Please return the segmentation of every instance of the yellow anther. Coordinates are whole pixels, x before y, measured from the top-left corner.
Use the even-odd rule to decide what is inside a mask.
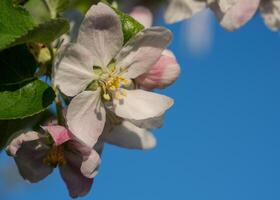
[[[116,87],[115,86],[111,86],[109,89],[112,91],[115,91],[116,89]]]
[[[103,97],[104,99],[108,101],[112,99],[111,98],[109,94],[105,93],[104,92]]]
[[[124,79],[123,82],[126,87],[130,86],[131,82],[132,81],[128,79]]]
[[[131,84],[131,80],[120,76],[116,76],[111,74],[104,80],[100,81],[101,86],[103,91],[103,96],[102,94],[104,100],[110,101],[114,95],[114,98],[119,99],[120,99],[127,95],[126,92],[122,90],[122,87],[127,87]]]
[[[127,96],[127,91],[125,90],[121,90],[121,95],[123,96]]]
[[[123,95],[122,96],[121,92],[117,91],[115,94],[115,98],[117,99],[121,99]]]

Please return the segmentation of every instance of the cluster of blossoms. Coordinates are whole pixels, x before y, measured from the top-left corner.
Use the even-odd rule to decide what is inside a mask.
[[[7,147],[8,154],[14,157],[20,173],[24,179],[32,183],[38,182],[50,174],[54,168],[59,167],[61,175],[66,184],[70,194],[73,198],[85,195],[89,192],[100,164],[100,159],[104,143],[108,143],[131,149],[149,149],[155,147],[156,141],[150,130],[161,127],[164,114],[173,104],[173,100],[166,96],[152,92],[152,90],[169,86],[176,80],[180,72],[180,68],[173,53],[166,49],[172,38],[172,34],[168,29],[161,27],[152,27],[152,14],[144,8],[136,8],[130,15],[143,24],[145,28],[125,43],[120,18],[112,8],[100,2],[89,9],[80,25],[77,37],[73,42],[64,43],[59,49],[54,64],[53,85],[71,101],[64,109],[63,119],[64,123],[58,123],[59,119],[42,126],[40,132],[30,131],[24,132],[14,139]]]
[[[233,31],[239,28],[250,20],[256,13],[259,10],[267,26],[272,30],[278,30],[280,27],[280,0],[170,0],[170,3],[165,14],[165,18],[168,23],[173,23],[181,20],[190,18],[197,13],[207,8],[209,8],[213,11],[220,23],[222,27],[230,31]]]
[[[99,3],[90,8],[83,19],[78,15],[72,19],[79,23],[72,23],[71,32],[53,43],[52,52],[48,57],[53,57],[51,77],[53,87],[57,92],[57,101],[61,104],[65,104],[64,108],[60,107],[57,118],[43,125],[39,131],[22,131],[6,148],[7,153],[15,159],[19,172],[24,179],[32,183],[37,182],[47,177],[57,166],[72,198],[86,195],[90,190],[101,163],[101,155],[105,143],[111,144],[130,149],[152,149],[156,144],[156,140],[151,131],[162,126],[165,112],[173,105],[173,100],[169,97],[154,92],[155,89],[163,89],[172,84],[178,77],[180,73],[180,68],[173,53],[167,47],[171,41],[173,35],[168,29],[161,27],[152,27],[152,13],[144,7],[136,7],[129,15],[146,27],[125,41],[122,21],[116,10],[104,3]],[[259,9],[267,25],[273,30],[278,30],[280,26],[280,0],[170,0],[170,4],[166,12],[166,21],[172,23],[192,16],[203,9],[210,8],[215,14],[223,27],[231,31],[236,30],[253,17]],[[33,50],[42,50],[45,46],[38,45]]]

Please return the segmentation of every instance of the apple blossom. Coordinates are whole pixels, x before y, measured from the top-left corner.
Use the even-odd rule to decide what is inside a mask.
[[[26,180],[32,183],[35,183],[43,179],[51,173],[55,167],[59,167],[60,173],[69,191],[71,197],[83,196],[89,192],[93,182],[93,178],[96,174],[96,170],[99,164],[100,158],[98,153],[94,150],[86,146],[75,140],[69,130],[62,126],[56,126],[47,126],[42,128],[46,131],[42,134],[34,131],[29,131],[21,134],[17,137],[7,146],[6,150],[9,155],[14,157],[19,171],[22,177]]]
[[[266,24],[270,29],[274,31],[279,30],[280,26],[280,0],[262,0],[260,6],[260,11],[263,18]]]
[[[239,28],[247,22],[253,17],[257,10],[259,6],[260,0],[198,0],[170,0],[170,3],[165,14],[165,18],[168,23],[173,23],[185,19],[192,17],[195,14],[207,8],[209,8],[214,12],[220,23],[222,27],[230,31],[233,31]]]
[[[100,2],[98,5],[93,5],[86,14],[81,26],[78,34],[77,43],[67,45],[56,59],[56,72],[54,80],[55,85],[66,95],[73,98],[69,105],[66,116],[68,126],[71,132],[80,140],[91,147],[94,146],[102,132],[106,121],[106,117],[115,118],[138,120],[143,120],[160,116],[173,105],[173,101],[170,97],[138,89],[133,88],[133,80],[148,71],[155,64],[170,41],[172,36],[170,31],[161,27],[154,27],[145,29],[132,38],[123,46],[123,35],[120,20],[116,13],[108,6]]]
[[[147,90],[152,90],[158,88],[164,88],[172,84],[178,77],[180,73],[180,68],[179,64],[178,64],[175,56],[172,51],[166,49],[162,53],[161,57],[159,59],[156,64],[154,64],[150,70],[144,74],[143,74],[136,79],[136,82],[140,88]],[[130,14],[130,15],[141,23],[147,28],[151,27],[153,19],[153,17],[149,9],[139,6],[134,8]]]

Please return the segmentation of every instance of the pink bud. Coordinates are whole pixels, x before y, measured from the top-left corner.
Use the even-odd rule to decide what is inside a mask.
[[[136,79],[136,81],[140,86],[143,89],[148,90],[152,90],[158,88],[164,88],[172,84],[178,77],[180,73],[180,67],[176,60],[175,56],[172,52],[168,50],[164,50],[162,54],[162,55],[158,61],[150,70],[150,71],[142,75]]]
[[[152,26],[153,16],[150,10],[147,8],[140,6],[138,6],[134,8],[130,14],[130,16],[131,16],[143,25],[144,25],[145,28],[148,28]]]

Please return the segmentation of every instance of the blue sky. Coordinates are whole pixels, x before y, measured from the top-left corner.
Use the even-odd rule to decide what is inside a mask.
[[[82,199],[109,200],[168,200],[172,199],[205,200],[261,200],[265,199],[274,200],[280,200],[280,122],[280,96],[279,92],[280,82],[280,34],[267,29],[258,15],[243,28],[233,33],[226,32],[214,21],[214,28],[212,45],[208,51],[201,54],[194,54],[186,42],[185,23],[179,23],[168,26],[174,33],[175,38],[170,48],[174,51],[182,68],[182,74],[178,81],[170,88],[161,92],[175,98],[175,106],[167,113],[165,125],[162,129],[155,131],[158,142],[157,148],[150,151],[132,151],[107,145],[103,155],[101,173],[96,177],[95,184],[90,194]],[[29,199],[27,200],[69,199],[67,191],[58,173],[54,173],[40,184],[30,185],[18,180],[18,174],[0,180],[0,190],[6,200]],[[12,161],[1,153],[0,160],[2,168]],[[20,183],[14,186],[13,180]]]

